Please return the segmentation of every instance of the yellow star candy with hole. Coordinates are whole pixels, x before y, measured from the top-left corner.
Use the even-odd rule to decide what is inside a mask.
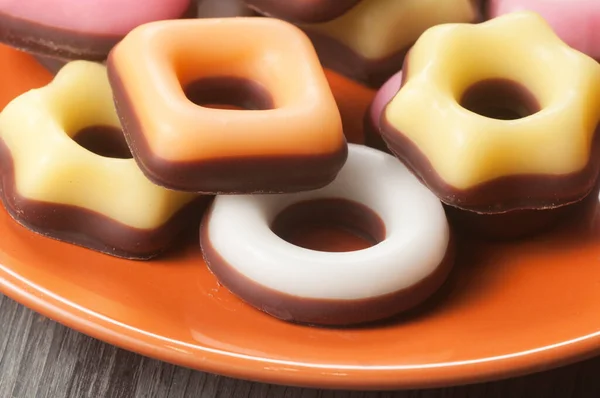
[[[28,91],[11,101],[0,113],[0,150],[3,154],[3,165],[0,169],[2,200],[5,208],[18,223],[39,234],[116,256],[134,259],[148,259],[162,252],[184,226],[169,226],[170,221],[196,199],[197,195],[168,190],[149,181],[142,172],[133,158],[109,157],[98,154],[78,143],[74,138],[88,127],[104,127],[121,131],[105,66],[87,61],[72,61],[63,67],[48,85]],[[162,238],[171,228],[174,235]]]
[[[526,11],[509,14],[480,24],[447,24],[434,27],[425,32],[412,48],[405,64],[403,85],[384,110],[381,122],[382,135],[390,148],[443,202],[460,208],[482,212],[503,212],[518,209],[554,208],[578,201],[590,192],[600,170],[600,142],[594,139],[600,122],[600,65],[589,57],[571,48],[561,41],[544,19],[535,13]]]

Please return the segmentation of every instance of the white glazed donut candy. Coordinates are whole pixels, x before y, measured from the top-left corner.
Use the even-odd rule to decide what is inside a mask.
[[[200,240],[207,264],[223,285],[248,303],[278,318],[296,322],[327,325],[346,325],[373,321],[386,318],[413,307],[431,295],[445,280],[453,264],[449,227],[441,202],[414,177],[401,162],[392,156],[364,146],[349,144],[348,160],[335,180],[323,189],[292,194],[261,195],[218,196],[203,221]],[[272,223],[283,210],[296,203],[327,198],[343,199],[359,203],[374,211],[385,224],[385,240],[364,250],[338,253],[322,252],[303,248],[284,241],[271,230]]]

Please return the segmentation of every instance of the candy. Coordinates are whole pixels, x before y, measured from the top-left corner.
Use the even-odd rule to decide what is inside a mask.
[[[203,18],[221,18],[226,17],[249,16],[256,15],[242,0],[199,0],[198,5],[198,17]]]
[[[385,83],[384,83],[375,96],[364,118],[364,124],[365,144],[373,148],[388,152],[388,149],[379,132],[379,123],[385,107],[398,91],[400,89],[402,81],[402,72],[400,71],[394,75]]]
[[[182,230],[198,219],[205,198],[199,198],[192,194],[170,191],[155,185],[148,181],[133,160],[121,133],[119,123],[112,101],[112,95],[104,66],[89,61],[75,61],[66,65],[49,85],[23,94],[7,105],[0,115],[0,167],[2,202],[9,213],[19,224],[42,235],[116,256],[134,259],[146,259],[157,255],[171,245]]]
[[[297,194],[218,196],[202,221],[200,240],[206,263],[222,284],[249,304],[276,317],[289,321],[323,325],[346,325],[380,320],[412,308],[422,302],[440,287],[451,270],[454,261],[450,231],[441,203],[403,165],[390,155],[364,146],[349,144],[348,160],[333,183],[321,189]],[[377,242],[374,246],[358,251],[337,253],[315,251],[296,246],[280,238],[273,230],[283,231],[285,223],[298,218],[289,215],[289,210],[298,206],[304,211],[298,217],[332,217],[344,225],[361,229]]]
[[[0,41],[18,48],[38,54],[67,59],[82,59],[100,61],[105,59],[110,49],[132,29],[136,26],[153,21],[178,18],[196,15],[196,2],[188,0],[99,0],[94,1],[84,0],[77,1],[67,0],[0,0]]]
[[[517,11],[528,10],[538,13],[549,23],[562,40],[572,47],[600,61],[600,2],[596,0],[489,0],[487,14],[492,18]]]
[[[555,208],[579,201],[591,191],[600,169],[600,142],[597,138],[600,119],[600,64],[564,44],[541,17],[531,12],[522,12],[507,15],[478,25],[457,24],[434,27],[427,31],[412,48],[404,70],[404,84],[385,109],[380,126],[383,137],[391,151],[410,167],[417,176],[445,203],[462,209],[484,213],[500,213],[514,210]]]
[[[300,25],[312,40],[324,66],[339,72],[349,77],[365,83],[373,87],[379,87],[396,72],[401,69],[406,52],[426,29],[435,25],[452,22],[474,22],[480,18],[479,12],[471,0],[363,0],[346,13],[335,19],[326,23]]]
[[[148,178],[157,184],[173,189],[198,192],[215,193],[290,192],[319,188],[331,182],[345,162],[347,149],[339,112],[325,76],[310,42],[302,32],[286,22],[267,18],[231,18],[157,22],[134,29],[111,53],[108,60],[109,77],[113,88],[117,110],[134,157]],[[245,109],[213,109],[210,104],[232,105]],[[197,40],[204,36],[211,40]]]
[[[363,0],[289,0],[285,1],[277,0],[244,0],[252,8],[263,14],[278,18],[281,18],[290,21],[308,23],[314,23],[327,21],[338,17],[343,14]]]

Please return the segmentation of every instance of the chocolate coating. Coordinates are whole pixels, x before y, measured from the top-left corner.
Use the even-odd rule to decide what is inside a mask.
[[[400,69],[397,73],[401,73],[400,83],[397,90],[394,90],[395,92],[386,102],[378,116],[373,115],[372,112],[374,106],[374,102],[372,102],[364,116],[363,123],[363,128],[365,141],[365,145],[377,149],[386,153],[392,154],[381,134],[380,127],[381,116],[385,110],[387,105],[392,100],[399,90],[405,83],[408,72],[408,60],[410,56],[410,49],[406,54]],[[382,86],[379,90],[383,90]],[[387,81],[382,84],[385,85]]]
[[[124,138],[121,130],[112,126],[97,125],[86,127],[80,130],[73,136],[73,140],[83,147],[98,155],[113,158],[127,159],[132,158],[131,153]]]
[[[175,243],[183,230],[200,219],[210,197],[200,197],[181,209],[159,228],[152,230],[141,230],[120,223],[98,213],[74,206],[31,200],[20,195],[16,187],[12,156],[6,144],[0,138],[0,198],[6,210],[15,221],[29,230],[49,238],[77,245],[113,256],[136,260],[145,260],[155,257]]]
[[[212,247],[207,225],[211,209],[203,219],[200,230],[200,241],[205,261],[208,265],[210,270],[224,286],[237,296],[242,297],[245,302],[266,313],[283,320],[292,322],[325,326],[342,326],[362,324],[385,319],[407,310],[413,308],[427,299],[443,284],[451,270],[454,263],[454,244],[450,240],[445,257],[433,273],[413,286],[399,291],[375,297],[355,300],[342,300],[303,298],[276,291],[258,284],[239,272],[224,260],[222,256]],[[348,206],[353,207],[353,202],[340,200],[337,206]],[[350,210],[350,214],[356,214],[356,208]],[[338,214],[345,209],[339,208]],[[377,231],[376,227],[370,233]]]
[[[0,42],[24,51],[39,55],[66,60],[79,60],[104,61],[110,51],[124,36],[90,34],[88,32],[59,29],[16,18],[0,13]],[[197,14],[197,2],[192,0],[189,7],[180,18],[195,18]],[[53,69],[57,65],[51,65]]]
[[[258,83],[241,78],[233,77],[226,78],[222,77],[211,77],[197,80],[185,86],[184,91],[188,99],[196,105],[210,107],[255,110],[262,110],[273,109],[274,105],[273,100],[269,92],[263,86]]]
[[[539,234],[551,232],[556,228],[561,228],[574,220],[591,218],[590,214],[597,206],[600,180],[588,195],[580,201],[571,205],[549,209],[537,210],[516,210],[503,213],[489,214],[483,214],[460,209],[450,206],[444,206],[448,219],[456,231],[469,236],[473,239],[501,241],[509,241],[519,239],[526,239]]]
[[[513,120],[523,118],[539,112],[541,108],[537,99],[528,89],[520,84],[503,79],[490,79],[478,82],[468,88],[463,94],[459,102],[462,107],[480,115],[490,118],[504,120]]]
[[[414,43],[391,54],[386,57],[378,59],[368,59],[359,54],[345,44],[331,37],[319,32],[313,31],[308,27],[301,27],[311,40],[324,67],[331,69],[345,76],[358,81],[372,88],[379,88],[393,75],[405,66],[405,60]],[[480,21],[482,17],[479,11],[478,0],[473,0],[475,9],[477,10],[473,23]]]
[[[53,75],[56,75],[67,63],[71,62],[71,60],[49,57],[51,56],[37,55],[33,55],[33,56],[41,66],[42,66],[49,72]],[[103,60],[100,64],[105,64]]]
[[[590,193],[580,201],[571,205],[539,210],[531,209],[510,211],[505,213],[483,214],[460,209],[450,206],[445,206],[446,214],[454,230],[473,239],[497,241],[510,241],[520,239],[527,239],[540,234],[551,232],[557,228],[562,228],[578,219],[589,219],[597,206],[600,187],[599,179]]]
[[[323,34],[310,30],[310,28],[302,28],[311,40],[324,67],[331,69],[345,76],[358,81],[372,88],[378,88],[394,74],[401,69],[406,55],[412,44],[406,48],[400,50],[384,58],[375,60],[367,59],[362,56],[346,45],[333,38]]]
[[[345,199],[329,198],[331,199],[317,199],[295,203],[285,209],[276,217],[271,226],[271,230],[282,239],[290,243],[317,251],[314,247],[308,247],[298,240],[302,237],[303,229],[334,227],[345,230],[367,242],[372,246],[386,239],[386,230],[384,222],[373,210],[359,203]],[[334,251],[348,251],[341,248]]]
[[[112,60],[108,59],[108,74],[112,88],[116,106],[128,144],[140,168],[148,178],[156,184],[171,189],[186,191],[196,191],[195,187],[201,185],[208,188],[203,193],[271,193],[294,192],[320,188],[332,182],[347,159],[347,146],[343,145],[336,153],[325,155],[287,156],[261,156],[229,159],[221,158],[216,154],[211,160],[185,161],[169,161],[154,155],[143,133],[131,99],[129,98],[116,68],[111,67]],[[255,99],[258,104],[265,99]],[[252,88],[244,91],[251,92]],[[255,87],[251,83],[248,87]],[[249,174],[255,177],[248,178]]]
[[[381,151],[387,153],[391,153],[381,135],[379,131],[379,127],[371,117],[371,105],[368,109],[364,116],[363,123],[363,129],[364,133],[365,145],[370,147]]]
[[[249,7],[264,15],[278,18],[298,23],[314,23],[325,22],[337,18],[349,10],[362,0],[289,0],[285,1],[277,0],[244,0]]]
[[[380,124],[380,129],[383,138],[391,152],[403,162],[411,171],[447,205],[478,213],[493,214],[519,210],[533,210],[552,209],[578,202],[591,192],[597,179],[600,168],[600,124],[596,127],[589,160],[583,169],[577,172],[564,175],[516,175],[506,176],[482,183],[467,189],[457,189],[444,181],[436,171],[429,160],[414,143],[387,121],[384,112]],[[500,109],[492,107],[497,116],[514,117],[516,112],[534,113],[536,106],[531,102],[524,101],[516,108]],[[505,93],[525,90],[521,87],[505,88]],[[498,79],[490,83],[495,86],[502,84]],[[503,84],[512,85],[516,83],[505,80]],[[530,94],[523,94],[521,98],[534,97]],[[483,104],[483,108],[489,111],[490,107]],[[506,103],[500,95],[501,103]]]
[[[51,74],[55,75],[62,67],[66,65],[69,61],[51,57],[45,56],[37,55],[33,57],[38,61],[38,63],[48,70]]]
[[[445,207],[449,221],[457,231],[482,240],[501,241],[507,241],[527,238],[542,232],[549,232],[574,212],[575,208],[581,205],[583,200],[573,205],[541,210],[516,210],[503,213],[482,214],[449,206]]]

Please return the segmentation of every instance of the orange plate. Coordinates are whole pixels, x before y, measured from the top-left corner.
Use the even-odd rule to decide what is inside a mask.
[[[34,235],[12,221],[4,211],[0,211],[0,291],[37,311],[70,327],[115,345],[176,364],[235,377],[282,384],[353,389],[378,389],[428,387],[482,381],[542,370],[584,358],[600,351],[600,218],[595,199],[590,213],[575,225],[552,234],[519,243],[484,245],[464,240],[456,271],[437,299],[420,311],[388,324],[359,329],[333,330],[306,327],[281,322],[246,306],[220,286],[204,265],[197,245],[191,244],[175,254],[148,263],[119,260]],[[2,47],[0,51],[0,108],[22,91],[47,83],[49,76],[28,56]],[[355,112],[370,94],[362,92],[359,98],[346,97],[352,92],[336,78],[344,100]]]

